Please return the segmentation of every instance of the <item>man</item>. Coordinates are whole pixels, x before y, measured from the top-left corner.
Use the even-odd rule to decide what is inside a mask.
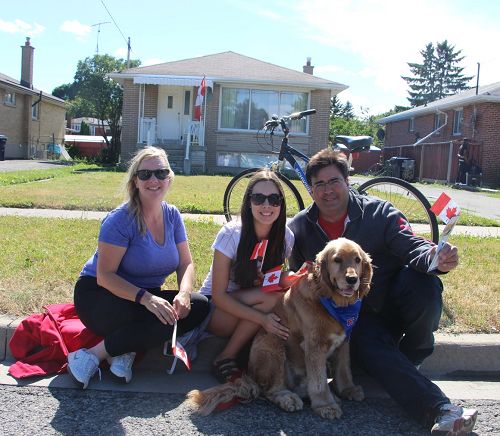
[[[457,183],[464,184],[466,183],[466,175],[470,170],[471,165],[468,146],[469,142],[467,138],[464,138],[459,148],[457,156],[458,158],[458,170]]]
[[[371,197],[359,195],[355,190],[348,188],[348,163],[343,155],[326,148],[313,156],[306,167],[306,178],[312,189],[313,204],[293,218],[289,225],[295,236],[295,243],[290,261],[291,270],[297,270],[304,261],[312,260],[328,241],[343,236],[359,243],[373,258],[374,274],[371,291],[364,301],[362,311],[351,337],[351,351],[355,360],[372,376],[378,380],[396,402],[402,406],[409,415],[432,430],[431,434],[445,434],[449,431],[472,431],[478,411],[454,406],[438,387],[419,372],[417,367],[433,352],[434,344],[433,332],[437,330],[442,308],[442,283],[436,275],[450,271],[458,265],[457,248],[447,243],[440,252],[438,268],[430,274],[426,273],[436,249],[433,243],[413,235],[405,217],[389,203]]]

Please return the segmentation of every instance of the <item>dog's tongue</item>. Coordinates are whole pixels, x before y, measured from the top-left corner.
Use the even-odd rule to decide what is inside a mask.
[[[351,297],[354,293],[355,292],[353,288],[348,288],[346,289],[341,289],[340,292],[343,296],[347,297]]]

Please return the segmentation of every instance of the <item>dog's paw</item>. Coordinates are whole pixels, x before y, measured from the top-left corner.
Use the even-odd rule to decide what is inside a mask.
[[[362,387],[358,385],[354,385],[354,386],[344,389],[341,394],[342,398],[345,398],[351,400],[358,401],[362,401],[364,398],[364,392]]]
[[[314,412],[320,416],[321,417],[327,419],[337,419],[341,417],[342,415],[342,411],[340,406],[336,404],[331,404],[333,405],[330,405],[318,407],[313,408]]]
[[[288,412],[293,412],[298,411],[303,409],[303,402],[299,396],[294,393],[290,392],[285,392],[280,394],[273,396],[272,401],[276,404],[282,409]]]

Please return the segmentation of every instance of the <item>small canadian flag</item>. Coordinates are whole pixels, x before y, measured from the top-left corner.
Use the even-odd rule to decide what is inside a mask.
[[[265,273],[261,290],[264,292],[271,292],[280,291],[284,289],[280,286],[280,279],[282,271],[282,266],[280,265],[273,268]]]
[[[254,260],[261,259],[263,263],[263,261],[267,249],[268,241],[269,240],[265,239],[256,244],[254,249],[250,258],[250,260]]]
[[[190,369],[190,362],[186,351],[182,345],[178,342],[177,341],[177,322],[175,322],[173,332],[172,339],[171,344],[172,342],[172,352],[176,359],[178,358],[182,360],[188,369],[189,371]],[[175,365],[174,368],[175,370]]]
[[[431,208],[430,210],[437,216],[439,216],[444,223],[447,224],[451,218],[460,214],[460,208],[447,194],[443,192],[438,198]]]

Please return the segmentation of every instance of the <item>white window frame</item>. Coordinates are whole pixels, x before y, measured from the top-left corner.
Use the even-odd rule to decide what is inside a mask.
[[[36,103],[38,104],[32,105],[32,120],[38,120],[39,118],[39,108],[40,102]]]
[[[408,130],[408,132],[412,133],[415,132],[415,118],[413,117],[409,119]]]
[[[436,113],[434,117],[434,130],[436,130],[443,125],[444,125],[445,120],[445,116],[441,113]],[[437,132],[437,134],[440,134],[440,132]]]
[[[236,85],[231,85],[221,86],[219,98],[220,103],[219,107],[218,128],[219,130],[227,132],[233,131],[238,132],[256,132],[260,129],[250,129],[251,112],[248,113],[248,128],[246,129],[222,127],[223,96],[223,89],[229,89],[248,90],[250,93],[249,105],[251,105],[251,99],[252,91],[268,91],[277,92],[279,95],[279,100],[281,103],[281,94],[291,93],[300,94],[307,94],[307,100],[306,107],[302,110],[306,110],[310,108],[310,104],[311,94],[309,90],[302,89],[292,90],[283,88],[279,89],[271,88],[247,87],[234,84]],[[293,135],[303,135],[305,136],[309,134],[309,122],[308,117],[304,117],[305,129],[303,132],[299,131],[293,131]],[[275,115],[285,115],[287,114],[279,113]],[[302,122],[300,121],[293,121],[292,123]]]
[[[16,93],[14,92],[6,92],[4,96],[4,104],[8,105],[9,106],[16,106]]]
[[[455,135],[460,135],[462,134],[463,114],[463,108],[458,108],[454,110],[453,125],[453,129],[452,134]]]

